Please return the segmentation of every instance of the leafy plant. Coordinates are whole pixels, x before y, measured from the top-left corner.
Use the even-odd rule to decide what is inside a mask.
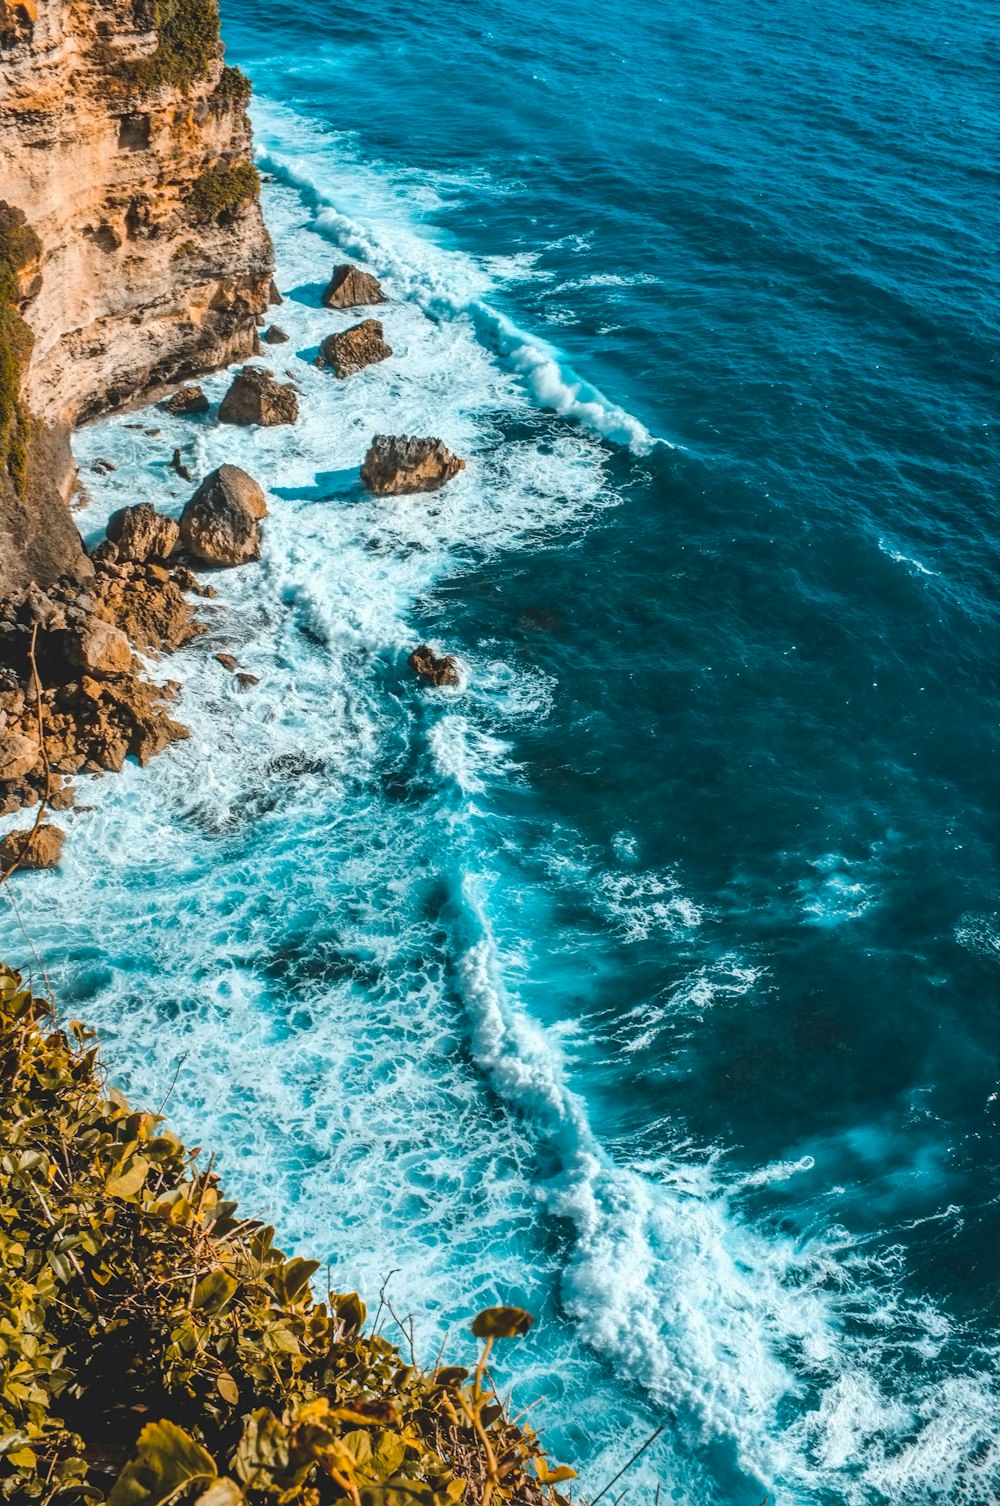
[[[252,81],[237,67],[228,65],[223,68],[219,83],[213,96],[214,100],[229,107],[238,106],[246,106],[252,94]]]
[[[20,396],[22,377],[33,346],[31,331],[18,312],[19,282],[18,274],[41,253],[38,237],[26,222],[23,213],[4,203],[0,203],[0,472],[9,476],[18,492],[23,490],[27,477],[27,450],[30,428],[29,416]]]
[[[220,165],[207,169],[195,180],[188,197],[188,208],[197,223],[208,223],[232,212],[243,203],[259,195],[260,181],[257,169],[249,161],[227,165]]]
[[[273,1246],[273,1229],[238,1216],[209,1167],[204,1170],[156,1115],[134,1111],[118,1093],[105,1090],[92,1037],[78,1022],[61,1031],[50,1004],[33,996],[16,973],[0,965],[0,1499],[93,1506],[265,1506],[333,1506],[487,1506],[496,1497],[515,1506],[567,1506],[554,1488],[573,1472],[548,1466],[532,1429],[511,1422],[486,1370],[494,1342],[528,1331],[532,1318],[520,1309],[490,1309],[476,1317],[472,1331],[484,1340],[472,1378],[458,1366],[421,1372],[377,1332],[365,1332],[366,1308],[356,1293],[312,1297],[317,1262],[285,1256]]]
[[[165,85],[188,88],[197,80],[206,77],[219,49],[220,37],[219,12],[216,0],[153,0],[153,22],[157,35],[157,49],[152,56],[139,60],[124,71],[119,64],[116,76],[118,82],[140,92]]]

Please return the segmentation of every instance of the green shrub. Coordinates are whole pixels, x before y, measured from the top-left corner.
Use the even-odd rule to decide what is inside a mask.
[[[245,107],[252,95],[252,81],[237,67],[226,65],[223,70],[221,77],[213,98],[228,108],[238,106]]]
[[[489,1309],[472,1326],[483,1344],[474,1373],[455,1367],[422,1373],[376,1332],[365,1333],[366,1309],[356,1293],[315,1302],[309,1288],[319,1263],[281,1255],[271,1229],[237,1216],[235,1205],[156,1115],[133,1111],[120,1095],[105,1090],[92,1038],[78,1023],[59,1030],[51,1006],[31,995],[15,972],[0,966],[0,1497],[72,1506],[281,1506],[488,1506],[494,1496],[512,1506],[567,1506],[554,1488],[574,1472],[547,1466],[532,1430],[511,1423],[485,1369],[494,1342],[526,1331],[532,1319],[519,1308]]]
[[[17,491],[23,491],[27,477],[27,449],[29,434],[29,417],[20,396],[22,377],[33,346],[31,331],[17,311],[18,273],[41,253],[40,242],[21,212],[4,203],[0,203],[0,471],[11,478]]]
[[[235,210],[239,205],[259,195],[260,181],[257,169],[249,161],[225,166],[221,165],[205,170],[193,184],[187,202],[194,220],[199,223],[207,223]]]
[[[152,56],[134,63],[126,71],[118,70],[118,80],[129,88],[141,91],[167,84],[183,88],[206,76],[218,50],[220,37],[218,5],[215,0],[154,0],[153,15],[158,41],[157,50]]]

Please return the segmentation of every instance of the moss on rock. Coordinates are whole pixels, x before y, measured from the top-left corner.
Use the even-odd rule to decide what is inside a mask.
[[[228,165],[220,165],[207,169],[195,180],[188,197],[188,207],[196,223],[208,223],[234,211],[244,202],[258,197],[260,185],[259,173],[252,163],[242,162]]]
[[[5,203],[0,203],[0,473],[9,476],[18,492],[23,491],[27,477],[27,452],[30,430],[30,420],[20,395],[23,376],[33,345],[32,332],[18,312],[20,289],[19,274],[40,256],[40,242],[20,211]]]

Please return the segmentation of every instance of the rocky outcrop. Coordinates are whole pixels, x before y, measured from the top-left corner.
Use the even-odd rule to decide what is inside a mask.
[[[393,353],[391,348],[384,340],[382,323],[376,319],[368,319],[344,331],[328,335],[321,344],[321,355],[324,362],[333,369],[337,377],[343,379],[362,370],[366,367],[389,358]]]
[[[58,866],[65,840],[65,832],[59,827],[49,824],[41,824],[36,831],[27,830],[10,832],[0,843],[0,873],[6,874],[16,867],[26,869],[51,869]]]
[[[208,412],[210,405],[208,399],[200,385],[183,386],[175,391],[164,405],[164,411],[173,416],[190,416]]]
[[[328,307],[341,309],[376,305],[387,301],[377,278],[351,264],[341,264],[334,267],[333,275],[323,294],[323,303]]]
[[[373,440],[361,468],[361,479],[370,490],[379,495],[394,495],[434,491],[442,487],[465,467],[465,462],[450,451],[440,439],[429,437],[377,435]]]
[[[145,563],[150,560],[168,560],[179,540],[179,527],[176,521],[157,512],[150,503],[141,503],[116,511],[110,518],[106,530],[107,538],[115,547],[115,560]]]
[[[83,552],[65,506],[74,474],[66,438],[68,427],[146,396],[167,383],[244,358],[257,348],[256,318],[269,304],[273,256],[256,197],[256,173],[251,165],[246,80],[223,64],[214,0],[178,0],[156,5],[129,0],[49,0],[45,5],[0,3],[0,194],[27,217],[38,249],[21,263],[10,299],[0,278],[0,297],[27,329],[27,342],[0,317],[0,366],[16,361],[15,398],[24,413],[15,475],[0,466],[0,592],[19,589],[30,577],[44,583],[79,565]]]
[[[258,559],[260,555],[259,520],[268,514],[263,489],[247,474],[236,466],[224,465],[206,477],[184,508],[180,523],[181,538],[185,548],[198,559],[220,566],[234,566]]]
[[[293,387],[280,384],[265,367],[249,366],[240,371],[219,407],[218,417],[220,422],[241,425],[259,425],[270,426],[296,423],[298,416],[298,397]]]
[[[428,645],[422,644],[408,656],[408,666],[422,679],[435,687],[454,686],[460,684],[460,675],[457,661],[453,655],[437,656]]]
[[[288,343],[290,338],[286,332],[279,326],[275,324],[268,327],[268,328],[261,337],[263,343],[270,345],[275,345]]]

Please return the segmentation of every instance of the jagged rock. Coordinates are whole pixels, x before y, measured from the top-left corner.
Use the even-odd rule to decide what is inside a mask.
[[[42,823],[32,837],[31,831],[12,831],[0,843],[0,871],[5,873],[15,866],[21,869],[54,869],[59,863],[65,839],[65,832],[56,826]]]
[[[259,677],[245,671],[236,672],[235,679],[240,689],[243,690],[251,688],[259,683]]]
[[[188,416],[207,412],[210,406],[209,401],[200,386],[184,386],[175,391],[163,407],[165,411],[174,416]]]
[[[238,467],[224,465],[206,477],[184,508],[180,523],[181,539],[191,554],[212,564],[231,566],[258,559],[260,555],[259,520],[268,514],[264,492],[252,478]]]
[[[392,348],[384,341],[382,322],[376,319],[368,319],[346,330],[328,335],[324,340],[321,347],[322,358],[334,371],[338,378],[345,378],[360,371],[370,365],[392,357]]]
[[[408,658],[408,663],[418,676],[436,687],[457,685],[461,682],[457,661],[453,655],[437,656],[428,645],[423,644],[413,651]]]
[[[293,388],[279,384],[265,367],[247,366],[238,374],[219,408],[218,419],[222,422],[244,425],[260,425],[271,426],[296,422],[298,417],[298,398]]]
[[[179,539],[179,527],[176,521],[158,513],[150,503],[145,502],[118,510],[110,518],[107,527],[107,537],[116,550],[115,560],[142,561],[168,559]],[[106,556],[107,563],[115,563]]]
[[[132,662],[131,649],[125,633],[107,621],[96,617],[89,620],[78,634],[74,635],[71,641],[70,653],[77,666],[88,674],[97,678],[130,673]]]
[[[238,667],[238,661],[233,655],[223,652],[215,654],[215,659],[225,669],[230,672],[235,672]]]
[[[183,461],[181,448],[175,448],[171,462],[171,467],[178,475],[182,479],[189,482],[193,479],[191,471]]]
[[[278,325],[271,325],[261,337],[264,343],[270,345],[275,345],[288,343],[289,337],[287,333]]]
[[[284,300],[273,278],[270,281],[268,292],[268,303],[272,306],[279,306],[283,304]]]
[[[0,742],[0,781],[9,782],[21,779],[25,775],[31,772],[39,760],[39,744],[35,739],[27,735],[15,732],[5,734]]]
[[[351,264],[341,264],[334,267],[333,276],[323,295],[323,303],[330,308],[348,308],[379,304],[387,301],[377,278]]]
[[[361,479],[370,490],[379,495],[406,494],[438,490],[465,467],[465,462],[450,451],[439,438],[377,435],[373,440],[361,468]]]

